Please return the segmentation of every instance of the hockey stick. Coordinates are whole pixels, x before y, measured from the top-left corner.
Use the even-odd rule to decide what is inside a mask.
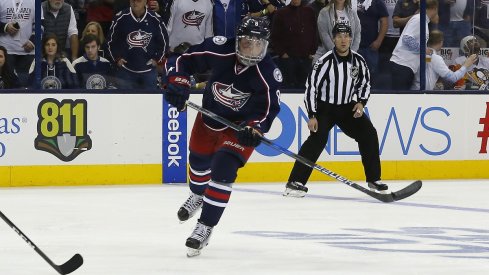
[[[346,178],[315,163],[299,155],[294,153],[264,137],[262,137],[262,142],[278,151],[287,155],[308,166],[321,172],[366,194],[374,198],[383,202],[391,202],[400,200],[410,196],[417,192],[422,186],[422,181],[418,180],[412,183],[406,187],[396,192],[392,192],[389,194],[382,194],[371,191],[353,182]],[[204,108],[189,101],[185,103],[190,107],[207,116],[239,132],[243,127],[239,126],[220,116]]]
[[[62,265],[57,265],[40,250],[21,230],[14,224],[0,211],[0,216],[19,236],[31,247],[47,262],[60,274],[68,274],[74,271],[80,267],[83,263],[83,259],[80,254],[76,254],[70,259]]]

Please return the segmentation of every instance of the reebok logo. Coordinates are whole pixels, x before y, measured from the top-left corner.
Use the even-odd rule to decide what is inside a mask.
[[[178,143],[182,134],[182,132],[180,129],[179,121],[177,119],[179,115],[178,110],[174,107],[170,107],[168,110],[168,118],[169,116],[167,139],[169,143],[167,148],[168,156],[169,163],[168,161],[167,167],[171,167],[172,165],[177,167],[181,166],[179,162],[182,158],[180,152],[180,148]]]

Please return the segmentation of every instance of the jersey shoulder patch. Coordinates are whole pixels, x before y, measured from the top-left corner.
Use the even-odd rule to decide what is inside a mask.
[[[214,37],[213,38],[213,42],[217,45],[222,45],[226,43],[227,39],[226,37],[222,36],[216,36]]]
[[[283,81],[283,77],[281,72],[279,68],[275,68],[273,72],[274,79],[278,82],[282,82]]]

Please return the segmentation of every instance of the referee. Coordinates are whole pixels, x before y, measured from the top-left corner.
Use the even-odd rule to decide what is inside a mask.
[[[379,154],[379,146],[377,133],[369,118],[364,113],[364,109],[370,94],[370,74],[364,58],[356,52],[350,50],[352,30],[350,26],[345,23],[337,23],[332,31],[335,47],[320,58],[314,65],[312,71],[307,78],[305,96],[305,103],[309,118],[308,123],[310,135],[303,144],[299,152],[300,155],[312,161],[316,162],[326,145],[330,129],[336,124],[348,136],[354,139],[358,144],[367,181],[370,189],[384,193],[389,189],[387,185],[380,182],[381,174],[381,168]],[[289,177],[284,196],[299,197],[304,197],[308,189],[305,185],[313,169],[297,161],[296,161]]]

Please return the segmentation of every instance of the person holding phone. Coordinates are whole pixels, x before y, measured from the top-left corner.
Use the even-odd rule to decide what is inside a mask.
[[[12,68],[18,75],[20,84],[23,88],[28,86],[28,74],[30,66],[34,58],[34,45],[35,4],[35,0],[13,0],[11,1],[3,1],[0,5],[0,45],[4,46],[8,52],[7,58],[12,66]]]

